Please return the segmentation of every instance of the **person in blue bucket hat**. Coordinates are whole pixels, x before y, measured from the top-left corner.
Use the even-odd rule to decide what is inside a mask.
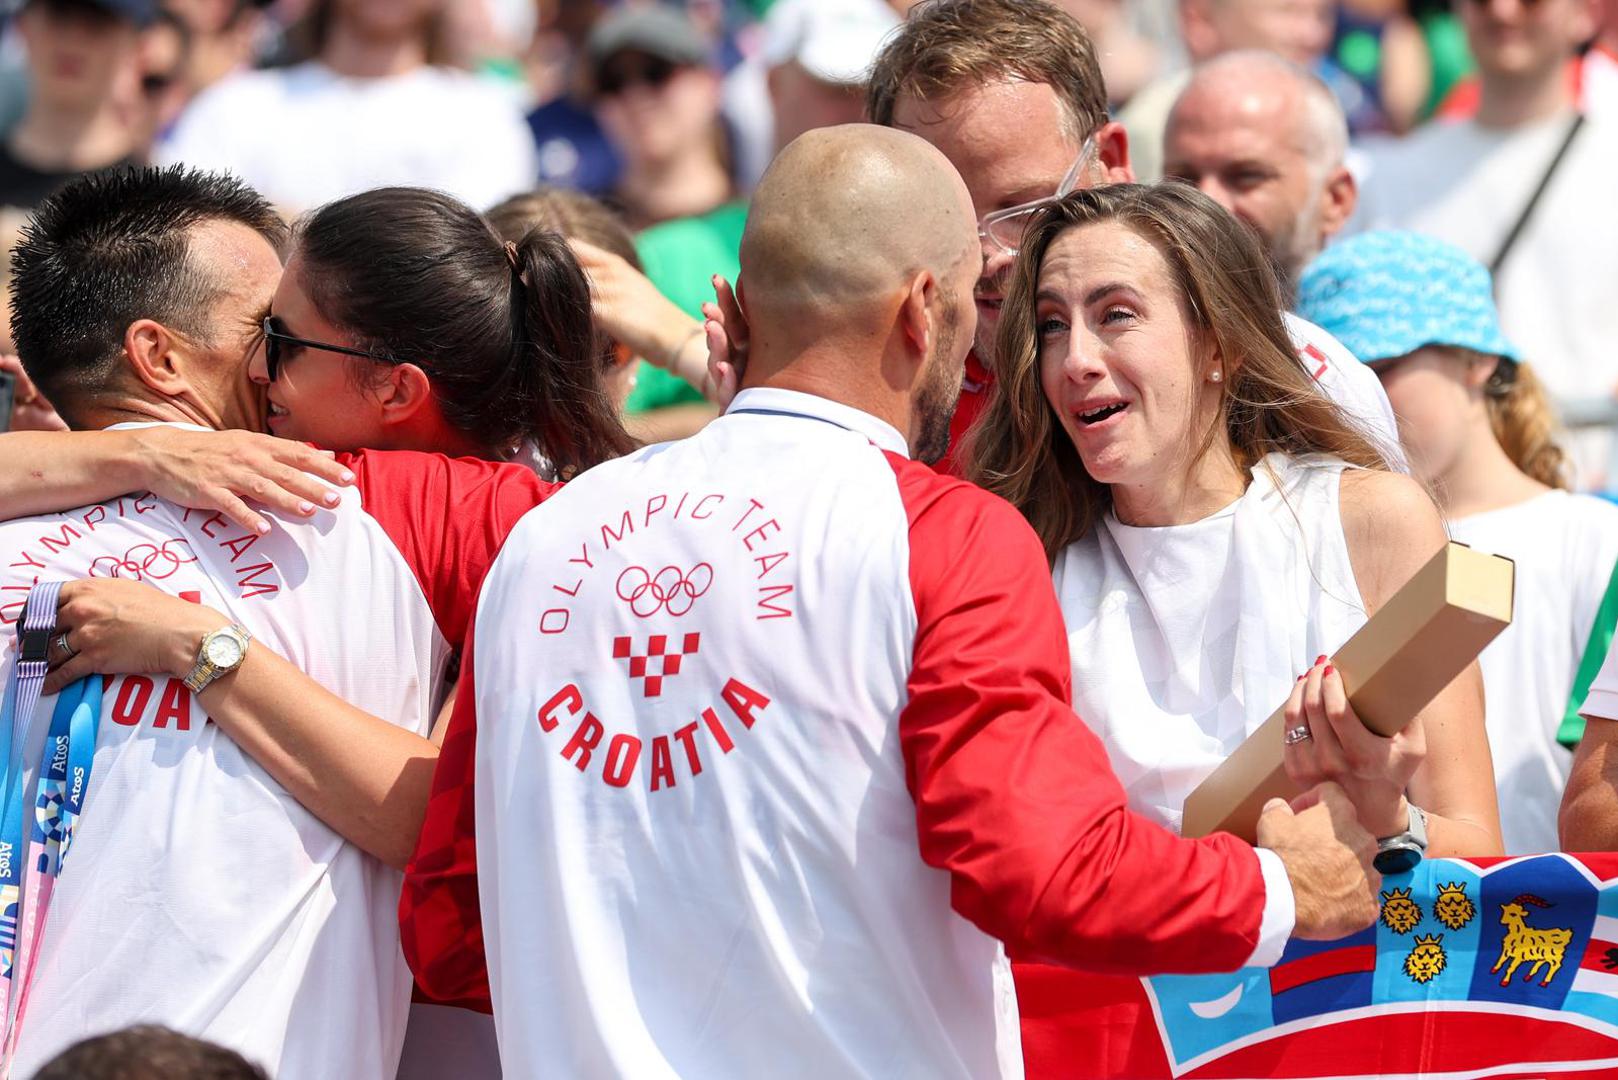
[[[1618,596],[1603,603],[1618,559],[1618,508],[1601,499],[1570,493],[1570,471],[1555,413],[1533,370],[1501,330],[1490,274],[1477,260],[1447,242],[1411,232],[1369,232],[1332,245],[1306,270],[1300,282],[1299,313],[1338,337],[1379,375],[1392,403],[1412,469],[1433,491],[1457,540],[1517,561],[1516,619],[1480,657],[1486,692],[1486,728],[1493,756],[1504,840],[1511,854],[1558,850],[1558,809],[1583,725],[1578,708],[1610,645]]]

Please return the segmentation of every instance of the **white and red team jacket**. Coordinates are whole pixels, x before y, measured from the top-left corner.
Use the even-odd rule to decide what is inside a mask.
[[[404,1032],[411,982],[396,936],[399,874],[351,845],[309,813],[218,728],[178,678],[134,676],[109,679],[87,803],[51,904],[13,1076],[27,1077],[68,1044],[136,1023],[158,1023],[232,1047],[283,1080],[394,1076]],[[337,509],[310,522],[284,520],[260,538],[215,515],[139,493],[74,511],[0,523],[0,619],[7,623],[0,660],[9,671],[14,637],[9,630],[35,581],[97,577],[131,578],[218,609],[249,628],[256,648],[272,649],[353,705],[424,736],[429,731],[446,657],[463,637],[482,576],[513,523],[554,489],[523,468],[416,454],[367,453],[341,458],[358,478]],[[33,776],[55,703],[47,697],[35,712],[25,750]]]
[[[907,459],[904,438],[888,424],[828,399],[755,388],[699,435],[595,467],[518,524],[487,578],[420,845],[407,874],[401,912],[405,953],[433,997],[492,1001],[504,1070],[511,1076],[747,1077],[899,1074],[932,1077],[1020,1076],[1019,1015],[1005,950],[1106,972],[1207,971],[1275,961],[1293,924],[1292,894],[1279,859],[1226,836],[1184,841],[1130,813],[1100,743],[1069,708],[1069,656],[1046,561],[1033,532],[1008,503]]]

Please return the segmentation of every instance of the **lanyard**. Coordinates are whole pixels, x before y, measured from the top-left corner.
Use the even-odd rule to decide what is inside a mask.
[[[0,726],[0,748],[7,766],[0,787],[0,949],[0,1018],[7,1020],[0,1076],[8,1073],[25,1010],[50,901],[89,790],[102,703],[103,681],[94,676],[80,680],[59,693],[45,740],[32,802],[34,813],[29,815],[23,756],[27,728],[43,675],[23,674],[24,656],[19,648],[19,661],[9,687]],[[35,587],[28,607],[47,606],[53,622],[58,584]],[[26,861],[22,858],[24,834],[27,838]],[[25,692],[28,679],[33,681],[32,695]]]
[[[15,957],[24,838],[22,793],[24,772],[21,762],[27,727],[37,704],[47,668],[47,648],[54,625],[60,582],[35,585],[26,599],[23,613],[17,624],[17,656],[0,712],[0,760],[6,769],[0,777],[0,1022],[5,1018]]]

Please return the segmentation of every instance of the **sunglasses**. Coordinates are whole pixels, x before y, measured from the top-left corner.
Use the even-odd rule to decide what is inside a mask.
[[[289,347],[312,349],[364,358],[383,363],[396,364],[400,362],[392,357],[358,349],[291,336],[282,331],[278,320],[272,315],[265,318],[262,323],[262,331],[265,341],[268,380],[273,383],[277,381],[280,369],[286,358],[285,350]]]
[[[648,57],[643,59],[613,63],[606,66],[599,72],[596,82],[598,91],[604,97],[616,96],[633,87],[641,86],[656,90],[665,86],[679,69],[677,65],[661,57]]]
[[[148,97],[156,97],[166,92],[178,82],[178,75],[167,73],[149,73],[142,76],[140,80],[140,87],[143,94]]]

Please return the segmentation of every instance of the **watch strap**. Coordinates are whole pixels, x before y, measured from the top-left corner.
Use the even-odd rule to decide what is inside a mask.
[[[1407,805],[1408,819],[1406,831],[1377,839],[1377,851],[1372,864],[1383,874],[1404,872],[1413,868],[1425,855],[1428,844],[1425,812],[1412,803]]]
[[[198,693],[213,681],[217,674],[217,668],[210,662],[199,656],[193,669],[183,680],[183,685],[193,693]]]

